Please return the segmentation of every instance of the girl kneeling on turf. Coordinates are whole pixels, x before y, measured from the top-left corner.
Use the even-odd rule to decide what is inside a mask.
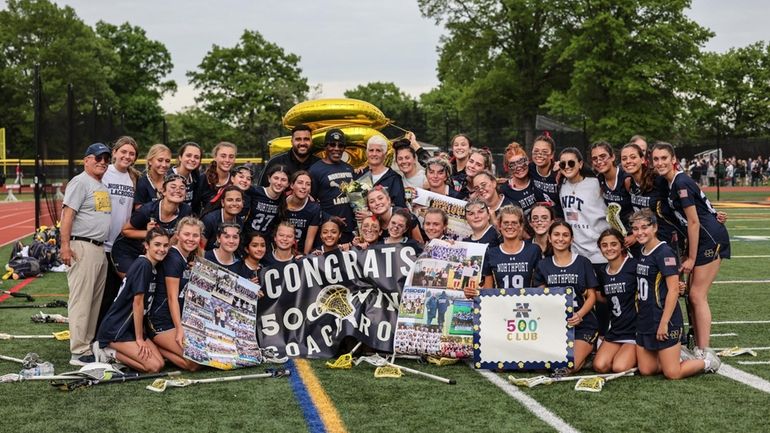
[[[159,227],[154,227],[147,232],[144,244],[147,253],[138,257],[131,265],[115,300],[101,323],[93,349],[97,361],[104,362],[112,358],[140,372],[159,372],[164,365],[164,360],[159,350],[151,340],[145,339],[144,330],[145,292],[152,294],[155,290],[156,266],[167,256],[169,245],[169,237],[165,230]],[[148,306],[153,301],[148,299]]]
[[[637,261],[628,255],[624,246],[625,238],[618,230],[612,228],[604,231],[600,234],[597,244],[602,254],[608,261],[607,265],[600,268],[598,277],[601,283],[597,297],[599,301],[607,303],[610,314],[610,325],[603,342],[597,350],[593,363],[594,370],[600,373],[617,372],[626,371],[636,366],[636,309],[635,302],[637,287]]]
[[[180,220],[176,229],[176,242],[162,263],[163,281],[158,281],[156,293],[153,297],[152,305],[148,309],[147,317],[150,329],[153,333],[152,340],[157,346],[163,356],[177,366],[193,372],[199,368],[198,364],[183,357],[183,350],[184,332],[181,322],[187,283],[190,276],[190,266],[195,256],[201,256],[200,245],[204,228],[204,224],[196,218],[188,216]]]
[[[678,300],[679,294],[678,261],[675,253],[667,244],[656,237],[657,227],[656,218],[649,209],[643,209],[633,214],[630,220],[634,236],[642,247],[637,267],[638,301],[637,334],[636,338],[637,346],[636,352],[639,370],[642,375],[651,375],[662,372],[667,379],[681,379],[703,372],[716,372],[722,363],[713,350],[706,348],[704,359],[686,359],[680,362],[680,354],[687,354],[681,350],[680,340],[683,327],[683,320]]]

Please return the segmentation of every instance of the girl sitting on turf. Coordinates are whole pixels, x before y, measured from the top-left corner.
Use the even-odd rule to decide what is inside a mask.
[[[680,340],[683,329],[683,319],[678,301],[679,293],[679,276],[678,260],[675,253],[668,245],[657,238],[657,219],[648,208],[634,213],[630,220],[634,236],[642,248],[637,267],[638,303],[636,350],[639,372],[643,375],[652,375],[662,372],[667,379],[681,379],[703,372],[716,372],[722,363],[711,348],[704,349],[704,359],[696,359],[688,351],[682,350]]]
[[[629,256],[624,245],[625,239],[621,233],[612,227],[606,230],[600,234],[597,244],[603,256],[608,260],[608,264],[599,269],[599,278],[601,286],[596,298],[601,302],[606,302],[610,311],[610,325],[603,342],[597,350],[593,363],[594,370],[600,373],[619,372],[628,370],[636,366],[636,307],[635,302],[637,286],[637,263],[635,259]]]
[[[102,322],[93,345],[93,352],[98,362],[108,362],[114,359],[140,372],[159,372],[164,365],[164,358],[152,340],[145,338],[144,331],[145,293],[155,293],[156,266],[167,256],[169,245],[169,236],[160,226],[148,230],[144,244],[146,254],[140,256],[133,262],[113,303]],[[147,298],[147,304],[151,304],[152,300]]]
[[[596,299],[596,289],[599,285],[592,265],[589,259],[571,251],[573,240],[573,233],[571,225],[560,220],[553,223],[549,229],[550,253],[537,264],[533,283],[538,286],[545,287],[572,287],[574,291],[574,301],[572,314],[567,321],[568,325],[575,328],[574,347],[574,364],[570,372],[578,371],[582,368],[585,361],[592,351],[598,335],[598,322],[593,310]]]
[[[149,327],[153,334],[152,339],[163,356],[179,367],[193,372],[199,368],[198,364],[183,357],[183,350],[184,332],[181,322],[187,283],[190,277],[190,266],[195,256],[201,255],[200,242],[202,238],[203,223],[195,217],[185,217],[177,224],[176,241],[161,265],[163,270],[164,280],[158,282],[156,291],[147,313]]]

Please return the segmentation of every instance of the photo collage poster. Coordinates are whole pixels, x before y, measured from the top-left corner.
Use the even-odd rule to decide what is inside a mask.
[[[424,211],[430,207],[441,209],[445,211],[448,217],[448,223],[446,233],[448,238],[457,240],[462,239],[471,235],[472,231],[465,218],[465,209],[466,201],[449,197],[445,195],[438,194],[425,189],[415,188],[411,202],[411,210],[418,218],[421,225],[424,221]]]
[[[200,364],[226,370],[257,365],[262,362],[262,356],[257,342],[256,329],[257,297],[259,286],[205,259],[196,258],[186,290],[182,319],[184,330],[184,356]]]
[[[473,356],[473,301],[465,297],[463,290],[466,286],[479,287],[481,280],[481,272],[486,245],[466,242],[450,242],[432,239],[414,265],[403,290],[400,305],[394,344],[394,351],[399,354],[410,355],[422,355],[455,358],[468,358]]]

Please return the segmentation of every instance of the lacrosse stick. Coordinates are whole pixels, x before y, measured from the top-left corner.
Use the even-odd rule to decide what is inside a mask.
[[[352,356],[355,351],[360,347],[362,343],[358,342],[353,348],[350,352],[342,355],[336,360],[332,362],[326,362],[326,367],[334,369],[352,369]]]
[[[31,317],[31,321],[35,323],[69,323],[68,317],[64,316],[60,314],[46,314],[41,311]]]
[[[67,302],[62,300],[57,300],[42,304],[20,304],[0,305],[0,309],[19,308],[67,308]]]
[[[21,363],[24,369],[33,368],[42,363],[41,358],[35,353],[29,353],[22,359],[20,359],[8,356],[0,355],[0,359],[14,362]]]
[[[684,346],[692,350],[695,346],[694,313],[692,305],[690,301],[690,292],[692,281],[692,271],[688,274],[680,274],[680,282],[685,282],[686,286],[683,295],[689,324],[689,328],[686,334],[681,336],[680,341]],[[674,244],[678,259],[681,260],[683,255],[678,238],[678,234],[675,230],[672,235],[672,241]]]
[[[390,362],[376,354],[374,355],[359,357],[356,361],[356,365],[363,361],[368,363],[377,367],[394,367],[407,372],[420,376],[451,385],[457,384],[455,380],[434,375],[410,368],[397,365]]]
[[[607,205],[607,209],[606,220],[612,228],[614,228],[620,232],[624,237],[628,235],[625,227],[620,217],[621,208],[620,204],[616,203],[611,203]]]
[[[147,386],[146,389],[156,392],[161,393],[165,391],[167,387],[185,387],[198,384],[234,381],[253,379],[290,376],[291,372],[287,369],[267,369],[266,373],[234,376],[220,377],[205,379],[193,380],[181,378],[175,379],[157,379],[152,384]]]
[[[0,292],[0,293],[8,295],[12,296],[10,297],[25,298],[28,302],[32,302],[36,300],[34,297],[28,294],[19,292],[13,292],[4,290]]]
[[[355,310],[352,304],[352,295],[347,287],[340,285],[331,285],[322,289],[318,294],[316,300],[316,310],[319,315],[328,313],[336,317],[337,327],[341,327],[342,321],[348,319],[356,328],[358,325],[354,316]]]
[[[4,333],[0,333],[0,340],[23,339],[55,339],[61,341],[65,341],[70,339],[70,333],[68,329],[64,331],[56,332],[49,335],[13,335]]]
[[[173,372],[162,373],[158,373],[141,375],[137,373],[121,374],[114,376],[108,373],[103,379],[80,378],[77,380],[62,382],[51,381],[51,385],[63,391],[72,391],[76,389],[91,387],[97,385],[102,385],[127,382],[141,380],[162,378],[163,377],[171,377],[180,375],[182,371],[171,371]]]
[[[577,391],[596,392],[600,392],[603,388],[604,383],[611,380],[628,375],[633,375],[636,370],[635,368],[627,371],[620,372],[604,377],[600,377],[598,376],[590,378],[582,378],[576,383],[574,389]]]
[[[19,374],[11,373],[0,376],[0,383],[4,383],[21,382],[30,381],[53,380],[76,380],[83,378],[79,376],[59,375],[43,376],[39,376],[25,377]]]
[[[636,369],[632,369],[625,372],[619,373],[603,374],[579,376],[558,376],[560,377],[539,376],[528,378],[517,378],[509,375],[508,378],[509,383],[519,386],[531,388],[544,384],[548,385],[557,382],[578,380],[589,378],[601,377],[605,378],[609,376],[622,375],[633,375]]]

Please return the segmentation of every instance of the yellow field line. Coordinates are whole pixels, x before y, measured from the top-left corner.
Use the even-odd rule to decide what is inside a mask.
[[[347,433],[346,427],[340,416],[338,411],[317,377],[314,373],[308,360],[304,359],[295,359],[294,362],[297,370],[316,407],[318,413],[326,428],[327,432],[343,433]]]

